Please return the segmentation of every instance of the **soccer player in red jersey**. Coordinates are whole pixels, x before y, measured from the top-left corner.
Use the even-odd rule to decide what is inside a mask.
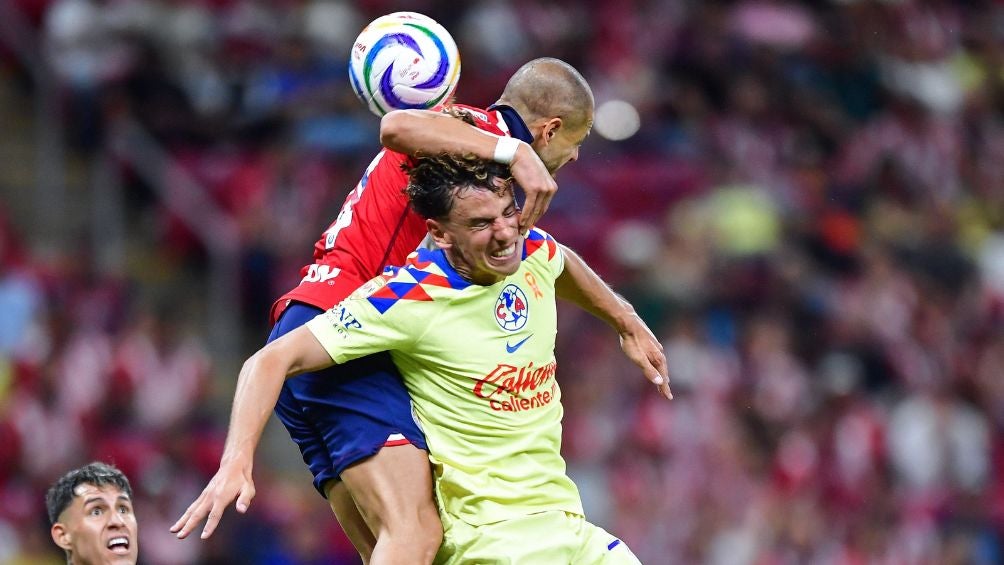
[[[578,158],[579,147],[592,127],[593,97],[587,82],[574,68],[560,60],[547,58],[532,60],[514,73],[497,103],[487,109],[456,105],[454,110],[473,120],[476,128],[446,113],[408,110],[388,113],[380,123],[383,149],[369,165],[359,183],[348,196],[338,216],[315,245],[313,264],[304,267],[302,283],[275,302],[270,316],[275,325],[268,341],[273,341],[335,305],[389,265],[401,265],[427,234],[425,221],[410,209],[404,189],[408,181],[402,167],[416,155],[464,154],[507,164],[526,196],[519,227],[525,233],[544,213],[557,188],[552,175],[565,164]],[[320,371],[303,374],[284,382],[275,411],[297,444],[314,477],[314,486],[327,498],[340,523],[367,563],[431,563],[442,539],[442,527],[432,497],[432,481],[425,439],[412,415],[410,399],[387,353],[369,356]],[[621,334],[623,350],[668,397],[665,358],[655,337],[627,303],[615,296],[580,258],[569,250],[565,270],[578,290],[575,302],[614,327]],[[254,494],[250,463],[257,439],[229,437],[220,470],[200,496],[171,529],[184,538],[208,515],[202,538],[211,536],[226,506],[237,497],[237,511],[245,512]],[[243,408],[235,402],[234,413]]]

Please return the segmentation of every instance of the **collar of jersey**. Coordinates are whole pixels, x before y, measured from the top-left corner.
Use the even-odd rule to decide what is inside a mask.
[[[493,105],[488,108],[489,111],[499,111],[509,129],[511,136],[532,145],[533,137],[528,127],[517,111],[510,106],[506,105]]]
[[[435,264],[444,275],[449,283],[450,288],[459,290],[467,287],[473,284],[465,279],[458,273],[455,270],[446,258],[442,249],[419,249],[413,264],[418,270],[425,270],[429,263]]]

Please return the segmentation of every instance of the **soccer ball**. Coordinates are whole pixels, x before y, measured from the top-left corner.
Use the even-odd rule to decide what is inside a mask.
[[[445,102],[455,89],[460,75],[460,57],[455,42],[447,30],[431,18],[415,12],[397,12],[377,18],[364,28],[353,44],[349,62],[350,82],[356,94],[375,115],[381,116],[394,109],[430,109]]]

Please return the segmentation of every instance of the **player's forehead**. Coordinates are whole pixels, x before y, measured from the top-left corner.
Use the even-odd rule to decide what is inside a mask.
[[[587,119],[581,122],[568,124],[568,125],[563,132],[566,137],[566,139],[575,145],[579,145],[583,143],[590,133],[593,125],[592,115],[590,114]]]
[[[451,218],[459,222],[472,219],[486,217],[494,217],[505,212],[510,206],[514,205],[514,197],[511,190],[497,192],[483,188],[474,188],[468,187],[457,192],[450,214]]]
[[[82,483],[73,488],[74,499],[81,504],[99,500],[104,501],[122,500],[129,501],[130,497],[117,486],[112,484],[96,485],[89,483]]]

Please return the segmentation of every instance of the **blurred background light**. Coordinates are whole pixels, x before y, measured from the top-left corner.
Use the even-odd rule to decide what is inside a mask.
[[[620,100],[610,100],[599,105],[596,109],[594,117],[594,129],[600,136],[613,141],[625,140],[636,134],[640,127],[640,116],[636,108],[628,102]]]

